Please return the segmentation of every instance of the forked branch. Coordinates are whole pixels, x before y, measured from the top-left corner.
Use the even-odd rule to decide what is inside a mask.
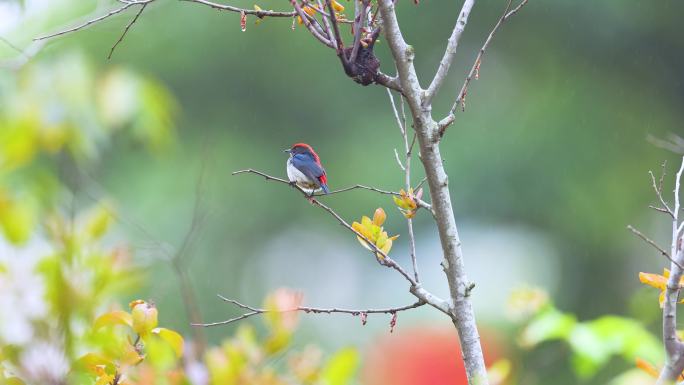
[[[672,233],[670,274],[666,286],[663,307],[663,340],[667,356],[665,365],[658,378],[657,385],[673,384],[684,369],[684,344],[677,334],[677,305],[681,288],[680,282],[684,273],[682,266],[684,262],[684,252],[682,248],[682,230],[684,226],[684,220],[680,224],[679,217],[681,207],[680,203],[681,181],[684,170],[684,156],[675,178],[674,203],[670,213],[672,217]],[[657,192],[663,190],[654,183]]]
[[[218,295],[219,298],[240,308],[247,310],[248,312],[236,317],[222,321],[210,323],[196,323],[191,325],[194,326],[208,327],[228,324],[245,319],[250,317],[267,313],[285,313],[298,312],[318,314],[331,314],[336,313],[349,314],[353,316],[363,316],[362,321],[365,325],[365,316],[369,314],[395,314],[404,311],[417,308],[426,304],[426,302],[421,300],[409,305],[399,307],[375,309],[355,309],[333,308],[326,308],[303,306],[299,306],[284,310],[258,308],[243,304],[235,300],[227,298],[221,295]]]
[[[523,0],[514,8],[510,10],[512,0],[509,0],[504,12],[488,36],[478,53],[474,62],[448,115],[438,123],[438,134],[437,138],[443,137],[444,133],[448,126],[454,122],[456,113],[459,107],[465,110],[465,100],[469,85],[473,78],[479,78],[479,72],[483,57],[488,47],[494,36],[504,22],[514,15],[523,7],[527,4],[528,0]]]
[[[362,240],[363,240],[380,264],[395,270],[409,282],[410,286],[409,290],[414,296],[450,316],[450,306],[446,301],[437,297],[423,288],[418,281],[400,265],[381,250],[371,241],[355,230],[338,214],[332,209],[318,200],[297,185],[281,178],[275,177],[253,169],[234,171],[233,175],[248,173],[259,175],[269,181],[273,181],[289,185],[298,190],[304,197],[309,198],[312,204],[322,209],[335,218],[342,226]]]

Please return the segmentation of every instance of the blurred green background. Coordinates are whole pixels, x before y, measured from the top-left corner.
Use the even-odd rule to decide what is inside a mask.
[[[277,286],[300,288],[310,306],[377,307],[408,304],[412,299],[401,277],[378,265],[336,222],[286,187],[249,175],[231,176],[231,171],[250,168],[285,177],[285,157],[281,150],[301,141],[311,144],[321,156],[332,189],[361,184],[396,190],[403,187],[403,175],[395,162],[393,149],[403,147],[384,88],[374,86],[363,88],[345,77],[333,52],[319,45],[300,25],[292,32],[290,20],[268,19],[257,25],[249,18],[246,32],[240,32],[239,16],[192,3],[160,2],[150,5],[109,61],[106,56],[134,12],[127,12],[85,30],[50,40],[21,69],[13,64],[23,56],[0,41],[0,91],[6,104],[14,97],[8,84],[21,83],[36,65],[52,70],[69,58],[60,71],[67,81],[83,65],[96,73],[125,67],[164,85],[176,99],[175,130],[149,148],[125,135],[115,134],[102,153],[78,164],[77,173],[59,174],[72,193],[62,195],[60,204],[86,207],[105,196],[116,208],[119,220],[110,240],[129,239],[135,259],[146,266],[145,290],[121,299],[123,304],[137,296],[155,300],[165,324],[188,335],[190,330],[177,280],[165,254],[180,248],[191,224],[198,191],[205,216],[188,253],[188,271],[204,321],[217,321],[240,314],[217,298],[217,293],[255,305]],[[473,298],[480,323],[507,346],[515,346],[515,328],[504,311],[511,289],[523,283],[538,285],[549,292],[557,306],[583,320],[611,314],[633,317],[658,335],[660,315],[653,290],[639,288],[638,271],[659,272],[665,261],[626,230],[629,223],[668,245],[668,221],[647,207],[655,200],[647,173],[667,160],[670,177],[679,158],[649,143],[646,137],[681,133],[684,116],[684,40],[680,29],[684,3],[672,0],[655,3],[611,0],[599,2],[532,1],[497,34],[483,61],[479,78],[469,88],[466,113],[459,113],[442,146],[470,278],[477,283]],[[31,39],[104,12],[114,2],[52,1],[0,1],[0,36],[21,49],[37,48]],[[400,1],[397,7],[405,38],[416,48],[416,65],[424,87],[436,68],[461,2]],[[296,339],[301,346],[312,340],[329,350],[355,344],[362,351],[387,333],[389,319],[371,316],[364,329],[354,317],[305,315]],[[503,9],[505,1],[482,1],[476,5],[458,50],[456,63],[433,108],[436,118],[446,114],[478,50]],[[596,377],[579,381],[566,361],[567,349],[554,344],[527,354],[525,371],[536,374],[520,383],[603,383],[630,366],[616,359]],[[405,222],[389,198],[360,190],[321,198],[350,222],[383,206],[389,215],[385,228],[392,234],[402,234],[391,252],[408,267]],[[415,219],[420,269],[427,288],[447,297],[436,230],[424,211]],[[397,333],[405,326],[449,328],[450,323],[430,308],[400,315]],[[233,331],[234,325],[206,330],[211,341],[218,341]],[[385,73],[393,73],[384,40],[377,49]],[[285,2],[258,3],[264,9],[286,8]],[[415,161],[414,184],[424,175]],[[240,0],[235,5],[251,8],[254,4]]]

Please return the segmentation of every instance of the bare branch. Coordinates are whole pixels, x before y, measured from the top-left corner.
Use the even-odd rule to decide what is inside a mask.
[[[122,12],[135,5],[146,5],[156,0],[140,0],[142,1],[131,2],[127,2],[121,7],[115,9],[103,15],[87,21],[86,22],[75,27],[70,28],[62,31],[47,35],[35,38],[32,40],[42,40],[51,38],[80,30],[85,28],[100,21],[104,20],[112,16]]]
[[[684,343],[678,338],[677,331],[676,308],[679,298],[681,288],[680,284],[684,271],[681,267],[684,262],[684,252],[682,249],[680,233],[684,225],[679,223],[680,203],[680,190],[682,174],[684,173],[684,157],[682,157],[682,162],[679,170],[676,175],[675,181],[674,198],[674,206],[671,211],[672,217],[672,234],[671,255],[673,256],[671,266],[671,270],[666,287],[663,306],[663,339],[667,356],[667,360],[665,365],[661,372],[656,385],[672,384],[684,370]]]
[[[664,213],[669,215],[670,213],[667,209],[651,205],[647,206],[651,209],[655,210],[659,212]]]
[[[139,17],[142,13],[148,4],[149,3],[144,3],[131,21],[127,25],[119,38],[112,47],[107,58],[109,60],[112,56],[116,48],[123,40],[126,35],[133,24],[135,24]]]
[[[427,177],[424,177],[418,184],[414,189],[416,190],[420,189],[427,180]]]
[[[380,249],[376,247],[374,243],[369,240],[364,236],[355,230],[331,208],[317,200],[311,199],[310,201],[313,205],[321,208],[331,215],[343,226],[363,240],[375,255],[379,255],[378,262],[385,266],[395,269],[413,285],[417,284],[410,275],[399,265]],[[258,171],[250,169],[233,172],[233,175],[244,173],[253,173],[264,177],[269,180],[287,184],[293,187],[302,193],[305,197],[310,198],[315,195],[310,194],[295,184],[280,178],[274,177]]]
[[[465,0],[462,7],[451,35],[448,40],[447,46],[436,73],[431,83],[426,91],[423,101],[423,105],[430,105],[434,96],[435,96],[445,81],[450,67],[454,59],[459,41],[465,29],[469,15],[475,3],[475,0]]]
[[[333,45],[333,46],[337,46],[337,42],[332,31],[332,29],[329,20],[329,15],[324,12],[323,12],[325,8],[324,7],[321,0],[317,0],[318,7],[312,7],[318,12],[322,14],[322,21],[324,26],[326,30],[326,33],[328,37]]]
[[[653,188],[655,192],[658,199],[665,209],[668,214],[674,219],[675,215],[668,205],[663,197],[662,192],[662,181],[665,175],[664,170],[661,175],[660,184],[656,184],[656,179],[652,171],[649,171],[649,175],[651,179]]]
[[[5,38],[4,37],[0,36],[0,41],[7,45],[9,47],[17,52],[22,55],[24,55],[24,51]]]
[[[465,80],[460,92],[457,96],[456,100],[447,116],[438,123],[438,138],[442,137],[447,127],[452,124],[455,119],[455,114],[459,106],[463,105],[465,101],[465,97],[469,85],[471,81],[479,71],[483,56],[491,41],[501,25],[511,17],[517,13],[521,8],[527,4],[528,0],[522,0],[520,4],[512,10],[510,11],[511,0],[509,0],[508,4],[504,13],[492,30],[481,48],[469,73]]]
[[[344,44],[340,33],[337,19],[335,13],[335,11],[331,3],[331,0],[325,0],[328,10],[330,14],[330,20],[334,34],[334,38],[337,43],[335,47],[337,54],[342,62],[346,70],[349,64],[348,60],[344,54]]]
[[[358,189],[372,191],[380,194],[387,195],[401,196],[402,195],[398,192],[380,189],[374,187],[357,184],[355,185],[340,189],[331,191],[327,194],[321,193],[307,194],[307,197],[323,197]],[[290,185],[291,183],[287,180],[269,175],[253,169],[246,169],[233,172],[232,175],[236,175],[246,173],[250,173],[262,176],[268,180],[276,181]],[[434,215],[434,213],[430,204],[421,199],[416,199],[417,205]]]
[[[395,159],[398,165],[402,171],[405,171],[406,169],[404,165],[402,163],[399,157],[399,155],[397,150],[395,147],[394,151]]]
[[[392,308],[372,309],[355,309],[333,308],[320,308],[316,307],[300,306],[290,309],[279,310],[258,308],[246,305],[235,300],[219,295],[217,296],[223,300],[249,311],[241,316],[222,321],[211,323],[193,323],[192,326],[208,327],[228,324],[234,322],[257,315],[268,313],[285,313],[298,312],[318,314],[329,314],[338,313],[349,314],[353,316],[358,316],[362,314],[395,314],[399,312],[417,308],[427,304],[422,299],[410,305]]]
[[[358,3],[361,2],[362,8],[359,14],[355,15],[354,26],[354,40],[352,49],[349,60],[351,63],[355,63],[357,58],[358,53],[361,46],[362,34],[364,27],[365,21],[367,14],[367,10],[370,5],[370,0],[354,0],[355,4],[355,8],[359,9],[358,8]]]
[[[327,212],[332,216],[344,227],[365,242],[379,263],[384,266],[394,269],[410,283],[411,287],[410,291],[420,299],[441,311],[449,315],[449,307],[447,302],[433,295],[420,287],[419,283],[396,262],[363,235],[359,233],[355,230],[342,218],[336,212],[326,205],[315,199],[310,199],[311,203]],[[286,184],[291,186],[308,198],[313,198],[310,194],[295,184],[281,178],[271,176],[262,172],[251,169],[237,171],[232,173],[234,175],[248,173],[259,175],[270,181],[274,181]],[[385,193],[392,193],[381,190],[372,189],[375,191]]]
[[[396,159],[404,173],[405,179],[405,185],[406,191],[411,191],[411,178],[410,174],[411,170],[411,150],[413,143],[409,144],[407,132],[405,125],[405,118],[400,117],[398,110],[395,103],[394,98],[389,88],[387,91],[391,106],[405,146],[405,167],[400,161],[398,153],[395,148],[395,153]],[[409,239],[409,253],[411,258],[415,281],[420,282],[418,270],[417,261],[415,242],[415,238],[413,230],[412,220],[409,216],[407,219],[407,224]],[[413,138],[414,142],[416,137],[414,132]],[[402,113],[403,111],[403,98],[402,101]]]
[[[302,19],[303,23],[313,36],[325,45],[331,48],[336,48],[332,41],[332,36],[330,39],[324,36],[316,29],[315,25],[311,23],[311,19],[302,9],[297,0],[289,0],[295,9],[297,15]]]
[[[664,256],[673,263],[677,265],[680,269],[684,269],[681,265],[680,265],[671,257],[669,253],[662,248],[654,241],[632,226],[628,224],[627,228],[634,234],[645,242],[650,245],[657,250],[660,254]]]
[[[378,70],[378,74],[375,77],[376,84],[382,85],[388,88],[403,94],[402,88],[397,78],[395,77],[391,77],[385,74]]]
[[[247,15],[253,15],[260,18],[269,17],[281,17],[288,18],[293,17],[297,15],[297,11],[284,11],[262,10],[246,9],[223,4],[215,3],[210,1],[204,0],[180,0],[182,1],[191,2],[206,5],[212,8],[216,9],[229,11],[238,13],[243,12]]]

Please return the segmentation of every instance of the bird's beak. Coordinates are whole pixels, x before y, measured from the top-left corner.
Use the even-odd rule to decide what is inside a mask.
[[[283,151],[283,152],[288,153],[292,152],[291,151],[291,149],[286,149],[284,150]]]

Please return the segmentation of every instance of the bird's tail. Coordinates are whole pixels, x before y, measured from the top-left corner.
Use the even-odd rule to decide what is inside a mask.
[[[326,194],[328,194],[329,193],[329,189],[327,185],[328,184],[322,183],[320,187],[321,187],[322,191]]]

